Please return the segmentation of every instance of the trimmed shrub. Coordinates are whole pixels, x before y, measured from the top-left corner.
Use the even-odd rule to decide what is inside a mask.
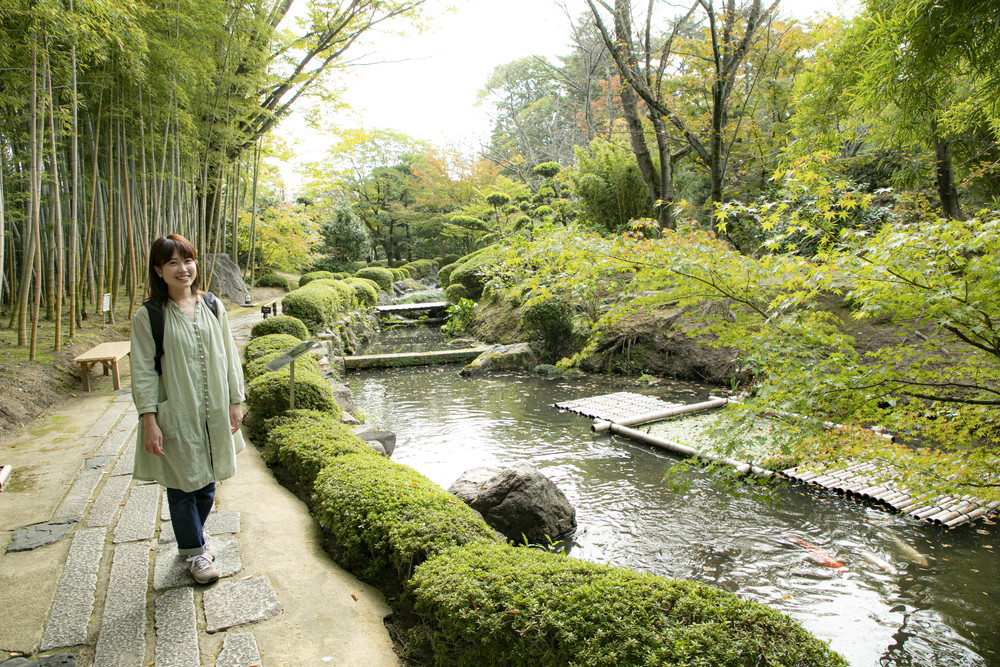
[[[327,413],[311,410],[296,409],[276,418],[268,424],[265,455],[269,463],[278,463],[288,471],[295,483],[310,491],[320,471],[335,457],[351,454],[372,457],[379,457],[375,451],[356,436],[352,429]]]
[[[321,270],[322,271],[314,271],[302,275],[299,280],[299,287],[303,287],[313,281],[320,279],[335,279],[338,277],[333,272]]]
[[[479,274],[481,270],[494,261],[496,249],[492,246],[488,246],[469,255],[462,259],[457,267],[453,269],[449,277],[449,284],[462,284],[468,292],[468,298],[477,299],[481,297],[485,285],[483,279]]]
[[[785,615],[763,605],[702,584],[668,579],[611,566],[591,563],[535,549],[519,548],[497,543],[479,543],[445,550],[418,567],[409,585],[420,621],[410,636],[431,649],[435,665],[478,666],[494,663],[502,655],[504,664],[529,666],[596,665],[636,666],[655,665],[754,666],[763,664],[790,667],[847,666],[843,659]]]
[[[457,262],[462,257],[456,254],[448,254],[438,260],[438,265],[441,267]]]
[[[305,324],[311,333],[315,333],[334,321],[336,317],[347,310],[350,305],[350,300],[353,296],[353,290],[339,281],[324,279],[319,279],[285,296],[282,301],[282,307],[283,313],[297,318]],[[342,291],[332,284],[344,285],[351,293],[345,298]]]
[[[534,338],[543,342],[542,357],[544,361],[557,361],[572,349],[574,341],[573,322],[573,310],[567,303],[556,299],[548,299],[528,306],[523,313],[523,325],[526,332]]]
[[[321,279],[313,282],[313,284],[318,287],[322,286],[336,291],[340,305],[336,315],[343,313],[349,310],[353,307],[355,299],[355,292],[353,288],[343,280],[337,279]]]
[[[438,272],[438,279],[443,287],[448,286],[452,272],[459,264],[459,262],[453,262],[441,267]]]
[[[257,278],[255,283],[257,287],[275,287],[280,288],[287,292],[292,290],[291,282],[285,277],[273,273],[271,274],[265,274]]]
[[[388,268],[370,266],[354,272],[356,277],[369,279],[375,282],[381,290],[391,294],[391,285],[393,281],[393,275]]]
[[[338,273],[352,274],[363,266],[360,263],[331,257],[327,257],[315,261],[310,268],[310,272],[323,271]]]
[[[292,335],[283,333],[276,333],[253,338],[244,349],[244,357],[247,362],[263,356],[276,352],[282,352],[297,345],[301,340]]]
[[[435,265],[434,261],[430,259],[417,259],[403,266],[402,268],[409,270],[412,278],[418,279],[425,278],[429,278],[433,276]]]
[[[308,329],[302,321],[297,318],[287,315],[278,315],[263,320],[254,324],[251,330],[251,338],[256,338],[261,336],[282,333],[288,334],[294,336],[300,340],[305,340],[309,338],[309,333]]]
[[[379,456],[348,455],[335,458],[319,475],[315,483],[314,512],[321,527],[333,538],[338,560],[341,565],[370,582],[385,585],[394,579],[401,583],[410,577],[413,568],[431,555],[448,547],[478,541],[497,542],[496,534],[472,509],[413,469]]]
[[[353,288],[354,292],[354,303],[360,307],[369,308],[373,307],[377,304],[379,287],[377,283],[367,278],[352,277],[344,279],[344,282]]]
[[[405,280],[409,278],[409,272],[400,267],[401,268],[391,268],[389,269],[392,275],[393,281],[394,282]]]
[[[388,267],[389,263],[387,259],[380,259],[378,260],[374,260],[367,263],[366,267]]]
[[[266,370],[266,364],[283,354],[289,348],[283,348],[279,351],[274,351],[263,355],[253,359],[247,359],[244,363],[244,373],[245,377],[248,382],[270,371]],[[300,356],[296,361],[296,381],[298,382],[299,375],[308,374],[317,376],[321,376],[321,372],[316,357],[310,354]]]
[[[270,420],[289,411],[289,370],[286,366],[278,371],[267,372],[249,382],[247,389],[247,402],[251,419],[247,429],[252,440],[263,443],[267,425]],[[328,414],[339,421],[341,409],[335,401],[329,383],[307,364],[301,364],[296,360],[295,395],[296,408],[317,410]]]
[[[447,301],[453,304],[457,304],[462,298],[468,298],[468,291],[462,284],[454,284],[448,286],[445,290],[445,297]]]

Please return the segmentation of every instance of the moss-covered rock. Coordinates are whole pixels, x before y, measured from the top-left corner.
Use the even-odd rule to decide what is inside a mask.
[[[413,469],[378,456],[347,455],[334,458],[321,472],[315,483],[314,510],[318,522],[333,540],[336,557],[342,565],[367,581],[384,585],[391,582],[400,583],[409,578],[413,568],[431,555],[448,547],[478,541],[497,542],[497,536],[473,510]]]
[[[256,338],[266,335],[282,333],[291,335],[301,340],[305,340],[309,338],[309,333],[308,329],[302,321],[295,317],[288,315],[278,315],[255,323],[251,329],[251,338]]]
[[[435,665],[476,666],[501,663],[512,666],[614,665],[619,667],[657,665],[703,665],[707,667],[778,665],[785,667],[842,667],[848,663],[788,617],[761,604],[695,582],[671,580],[611,566],[599,565],[535,549],[516,548],[496,543],[477,543],[442,551],[418,567],[408,586],[421,622],[410,632],[417,645],[431,652]]]
[[[294,483],[305,489],[311,490],[318,474],[328,463],[337,457],[352,454],[364,457],[378,457],[377,453],[357,437],[349,427],[341,423],[331,414],[313,410],[295,409],[274,419],[267,426],[265,455],[269,463],[278,463],[289,473]]]
[[[355,273],[356,277],[369,279],[373,281],[378,285],[379,289],[390,294],[392,293],[391,285],[393,281],[393,275],[389,269],[384,267],[369,266],[359,270]]]

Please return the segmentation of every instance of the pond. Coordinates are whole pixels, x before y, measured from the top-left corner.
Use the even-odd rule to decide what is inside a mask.
[[[355,401],[370,422],[397,432],[397,447],[392,459],[415,468],[446,489],[467,468],[529,461],[555,482],[577,508],[578,528],[567,546],[571,556],[671,577],[693,579],[763,602],[792,616],[856,665],[1000,665],[1000,530],[984,522],[950,531],[830,494],[782,484],[774,503],[721,490],[706,474],[693,468],[671,472],[678,459],[647,445],[589,433],[590,420],[552,408],[553,403],[623,390],[655,395],[669,401],[696,402],[719,389],[680,381],[641,388],[622,378],[589,376],[549,380],[520,374],[471,379],[458,376],[459,365],[356,372],[348,376]],[[383,336],[394,350],[427,348],[427,333],[402,328]],[[832,569],[819,563],[817,550],[845,564],[845,569]],[[398,335],[415,339],[396,346],[391,340]],[[667,484],[665,475],[685,484]]]

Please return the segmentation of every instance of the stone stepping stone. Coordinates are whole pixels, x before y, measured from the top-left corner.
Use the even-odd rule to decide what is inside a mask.
[[[126,418],[121,420],[103,440],[96,454],[98,456],[117,456],[122,453],[124,446],[132,446],[134,449],[135,439],[135,435],[138,423],[138,420],[133,421]]]
[[[53,655],[41,657],[36,660],[29,660],[23,657],[12,658],[3,662],[4,667],[77,667],[77,662],[75,656],[69,653],[62,653]]]
[[[155,663],[156,667],[189,667],[201,664],[195,606],[192,587],[185,587],[165,592],[157,599],[155,605],[155,630],[156,634]]]
[[[111,474],[114,475],[133,475],[136,450],[136,446],[127,446],[122,449],[121,454],[115,467]]]
[[[153,539],[156,527],[156,520],[160,493],[158,486],[134,486],[130,493],[114,532],[114,543],[119,543]]]
[[[206,619],[206,632],[213,633],[236,626],[263,620],[280,613],[282,609],[275,592],[268,578],[264,576],[258,576],[250,579],[232,582],[220,583],[204,592],[203,603]]]
[[[153,576],[153,590],[162,590],[191,585],[194,581],[189,572],[186,560],[178,554],[175,541],[158,545]],[[242,562],[236,537],[219,537],[212,540],[211,548],[215,555],[215,565],[221,577],[228,577],[234,575],[242,569]]]
[[[146,542],[122,544],[115,548],[93,667],[134,667],[145,664],[145,632],[147,621],[146,607],[148,587],[149,553],[150,545]]]
[[[210,514],[205,524],[205,531],[211,536],[239,533],[241,527],[240,512],[224,513],[220,512]],[[175,542],[176,538],[172,529],[171,523],[167,521],[161,524],[160,528],[159,543]]]
[[[253,633],[236,633],[227,635],[224,640],[222,649],[215,663],[215,667],[263,667],[256,641]]]
[[[124,500],[125,494],[131,482],[131,476],[118,476],[107,478],[87,518],[87,525],[93,527],[100,527],[110,525]]]
[[[114,402],[88,431],[86,437],[105,437],[110,433],[112,428],[124,413],[127,407],[127,403],[123,402]]]
[[[11,540],[6,549],[7,552],[27,551],[56,542],[74,529],[81,517],[77,516],[69,518],[31,525],[18,529],[13,535]]]
[[[96,456],[85,459],[85,469],[91,470],[101,468],[110,463],[113,457],[111,456]]]
[[[85,469],[78,474],[72,486],[55,513],[55,518],[83,515],[103,474],[100,469]]]
[[[103,554],[107,531],[103,527],[79,530],[74,536],[66,562],[58,584],[54,601],[46,625],[41,644],[41,650],[79,645],[87,642],[87,627],[93,612],[99,568]]]

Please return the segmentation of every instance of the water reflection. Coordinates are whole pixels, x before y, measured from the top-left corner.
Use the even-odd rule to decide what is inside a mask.
[[[570,552],[575,557],[668,576],[695,579],[769,604],[796,618],[855,665],[1000,665],[1000,636],[995,627],[1000,607],[1000,543],[995,528],[981,535],[984,525],[950,532],[831,495],[789,485],[778,490],[773,506],[753,497],[722,494],[700,470],[675,472],[687,483],[679,493],[663,477],[677,460],[655,449],[631,441],[589,434],[589,420],[553,409],[554,402],[625,390],[689,402],[706,399],[712,388],[680,382],[652,388],[625,386],[623,380],[586,378],[550,380],[520,376],[462,379],[455,365],[365,372],[349,376],[356,402],[373,421],[398,433],[394,460],[410,465],[446,488],[467,468],[530,461],[558,484],[577,508],[579,525]],[[818,552],[845,564],[836,570],[818,563]]]

